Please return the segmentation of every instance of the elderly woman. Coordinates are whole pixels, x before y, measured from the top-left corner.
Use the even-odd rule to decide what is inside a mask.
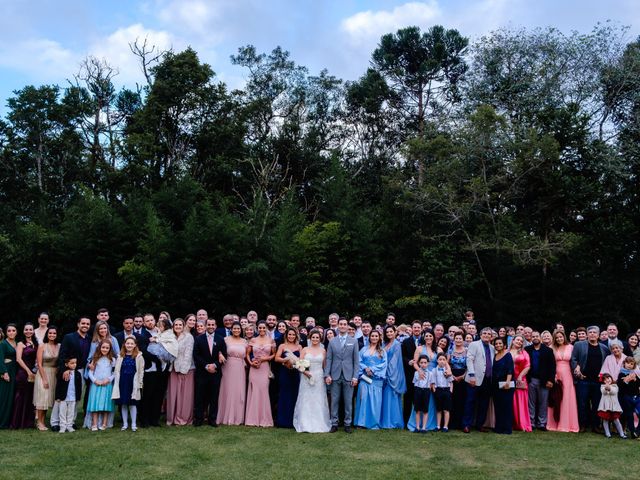
[[[623,346],[621,342],[617,341],[611,341],[610,348],[611,354],[606,357],[603,363],[600,371],[600,375],[606,373],[610,374],[614,381],[617,380],[621,368],[622,368],[625,357],[623,354]]]

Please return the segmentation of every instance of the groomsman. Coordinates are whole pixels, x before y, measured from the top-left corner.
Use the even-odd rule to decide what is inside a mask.
[[[414,393],[413,377],[415,372],[414,363],[414,356],[416,348],[421,344],[422,323],[418,320],[412,321],[411,331],[412,335],[403,341],[401,345],[401,349],[405,379],[407,387],[407,390],[403,398],[403,414],[405,425],[407,424],[412,410]]]
[[[224,338],[231,335],[231,327],[234,321],[234,314],[226,314],[223,318],[223,326],[216,329],[215,334],[220,337]]]
[[[225,342],[223,338],[215,335],[216,323],[214,319],[208,319],[206,323],[206,333],[195,338],[193,356],[196,369],[195,374],[194,423],[195,427],[203,425],[205,411],[207,412],[209,426],[217,427],[216,421],[218,408],[218,401],[221,379],[221,361],[227,355]]]

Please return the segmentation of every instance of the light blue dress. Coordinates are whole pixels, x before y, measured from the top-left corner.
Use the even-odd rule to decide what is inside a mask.
[[[402,355],[400,342],[395,339],[387,351],[387,372],[383,387],[381,428],[389,429],[393,428],[404,429],[404,424],[402,404],[402,395],[407,391],[402,361]]]
[[[117,340],[114,336],[110,336],[114,358],[118,357],[120,350],[119,345]],[[88,354],[87,364],[91,362],[92,360],[98,344],[98,342],[92,342],[90,346],[89,355]],[[84,428],[91,428],[92,422],[92,418],[89,410],[87,410],[84,420],[83,425]],[[108,421],[107,423],[109,428],[113,427],[114,419],[114,411],[111,411],[108,415]],[[89,380],[89,368],[85,368],[84,375],[85,379]],[[92,385],[90,385],[88,395],[91,389]],[[98,420],[101,422],[101,419]]]
[[[113,382],[114,378],[113,368],[115,364],[114,360],[110,360],[106,357],[101,357],[97,362],[94,369],[89,371],[89,377],[92,382],[87,403],[87,412],[112,412],[114,409],[112,397]],[[106,385],[95,385],[93,382],[97,380],[110,380]]]
[[[387,365],[387,353],[383,348],[381,357],[377,351],[370,355],[368,347],[363,347],[359,353],[360,360],[358,376],[360,380],[358,386],[354,424],[359,427],[370,429],[381,429],[382,403],[382,396],[383,384],[386,377]],[[370,384],[360,379],[364,373],[366,376],[365,368],[369,368],[372,372],[372,383]]]
[[[427,426],[427,430],[431,431],[437,429],[437,413],[435,405],[435,396],[430,394]],[[411,431],[416,431],[415,418],[415,412],[413,407],[407,423],[407,429]],[[427,371],[430,372],[437,366],[437,354],[435,351],[430,358],[430,363],[428,364]],[[428,356],[425,346],[423,344],[421,354]]]

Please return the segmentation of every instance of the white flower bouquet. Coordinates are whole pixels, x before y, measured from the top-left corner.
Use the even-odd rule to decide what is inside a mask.
[[[303,359],[297,359],[293,365],[293,368],[297,369],[297,370],[308,378],[311,385],[315,383],[313,376],[309,372],[310,364],[309,360]]]

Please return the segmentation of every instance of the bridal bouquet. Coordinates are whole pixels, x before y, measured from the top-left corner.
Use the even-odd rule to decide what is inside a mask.
[[[312,386],[315,382],[314,377],[309,374],[308,373],[310,367],[310,363],[308,360],[304,359],[297,359],[293,365],[294,368],[306,375],[309,380],[309,382]]]

